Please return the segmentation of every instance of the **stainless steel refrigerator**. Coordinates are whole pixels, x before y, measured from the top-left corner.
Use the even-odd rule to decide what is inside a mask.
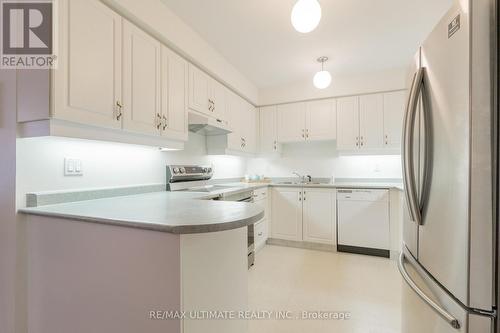
[[[450,332],[487,333],[498,332],[496,310],[498,302],[497,247],[498,166],[497,161],[498,144],[497,133],[497,5],[495,0],[457,0],[423,43],[415,57],[408,79],[408,99],[404,122],[402,156],[406,206],[403,233],[402,253],[398,262],[400,271],[406,283],[403,288],[403,304],[402,333],[446,333]]]

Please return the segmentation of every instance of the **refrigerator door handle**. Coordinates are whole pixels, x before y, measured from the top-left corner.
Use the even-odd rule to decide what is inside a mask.
[[[419,200],[417,196],[413,155],[413,140],[415,117],[417,110],[418,100],[422,87],[423,82],[424,68],[419,68],[414,75],[412,85],[407,103],[404,121],[403,140],[403,179],[405,187],[405,195],[410,214],[411,219],[421,226],[422,223]]]
[[[411,278],[406,269],[404,265],[405,255],[403,251],[402,251],[399,257],[398,264],[398,268],[402,276],[405,281],[414,292],[427,304],[440,316],[450,324],[453,328],[458,329],[461,327],[459,321],[448,312],[444,308],[438,304],[423,292]]]

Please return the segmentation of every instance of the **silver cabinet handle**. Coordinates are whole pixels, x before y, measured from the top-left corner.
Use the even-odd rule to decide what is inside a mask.
[[[168,126],[167,119],[165,115],[163,115],[162,118],[162,123],[163,125],[162,128],[164,132],[166,130]]]
[[[405,196],[411,217],[416,223],[420,225],[422,224],[421,213],[418,202],[416,189],[414,164],[413,155],[413,140],[415,117],[417,109],[418,99],[422,88],[424,72],[424,68],[419,68],[417,72],[414,75],[412,85],[407,103],[404,121],[402,153],[403,169],[403,179],[405,187]]]
[[[160,114],[158,113],[157,112],[155,120],[156,126],[156,127],[159,131],[162,125],[162,119]]]
[[[411,278],[404,266],[405,254],[401,251],[398,262],[398,268],[402,276],[405,281],[414,292],[426,303],[439,315],[450,324],[453,328],[458,329],[461,327],[459,321],[438,304],[423,292]]]
[[[120,101],[116,101],[116,120],[118,120],[119,121],[123,114],[122,115],[122,110],[123,106]]]

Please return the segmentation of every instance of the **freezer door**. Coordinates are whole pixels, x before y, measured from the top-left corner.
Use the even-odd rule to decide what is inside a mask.
[[[490,100],[483,101],[482,107],[474,109],[471,97],[484,98],[471,94],[479,89],[471,89],[471,61],[470,54],[474,57],[480,57],[479,49],[471,48],[471,36],[469,28],[469,10],[456,3],[454,8],[443,18],[421,47],[421,63],[425,69],[424,84],[424,109],[429,118],[427,126],[430,143],[429,191],[422,209],[422,218],[418,238],[418,261],[437,281],[467,307],[491,310],[493,305],[493,240],[491,150],[491,109]],[[474,1],[474,15],[481,13],[481,9],[490,9],[486,6],[487,0]],[[479,88],[491,92],[491,85],[485,84]],[[476,24],[480,19],[475,16]],[[483,20],[487,26],[489,20]]]
[[[415,286],[418,291],[405,283],[402,290],[402,333],[492,333],[493,319],[490,317],[477,315],[467,311],[434,281],[416,262],[413,257],[409,257],[409,252],[406,252],[404,263],[404,269]],[[419,296],[417,292],[421,292],[433,302],[451,318],[456,320],[458,324],[453,325],[430,305]]]

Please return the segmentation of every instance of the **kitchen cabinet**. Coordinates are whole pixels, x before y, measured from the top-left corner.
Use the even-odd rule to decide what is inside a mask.
[[[264,246],[269,235],[269,221],[270,217],[269,213],[268,190],[267,188],[262,188],[254,190],[254,203],[260,206],[264,209],[264,217],[260,221],[256,223],[254,228],[255,244],[256,253]]]
[[[337,99],[337,148],[341,150],[347,149],[348,150],[359,149],[359,100],[358,96],[353,96],[351,97],[346,97]]]
[[[164,46],[161,47],[161,63],[162,71],[161,75],[162,103],[162,135],[177,139],[188,140],[188,122],[187,99],[188,77],[188,65],[187,61]]]
[[[243,100],[243,108],[245,117],[244,118],[245,120],[242,127],[243,129],[242,133],[243,135],[243,151],[253,154],[257,152],[257,148],[258,142],[257,134],[258,114],[254,106],[247,102]]]
[[[284,188],[273,188],[272,199],[272,217],[271,230],[273,238],[280,239],[298,241],[302,241],[302,188],[282,187]]]
[[[277,105],[278,142],[284,142],[316,141],[321,140],[334,140],[336,137],[336,106],[333,99],[329,99],[300,103],[294,103],[281,105]]]
[[[276,106],[269,106],[260,108],[259,113],[259,122],[260,153],[264,154],[275,153],[279,153],[281,150],[281,146],[278,142],[277,129],[277,115]]]
[[[189,107],[191,109],[207,115],[212,115],[211,109],[212,105],[209,100],[210,96],[209,89],[209,85],[210,77],[205,73],[193,65],[189,64]]]
[[[384,105],[384,126],[383,124],[384,132],[384,147],[390,148],[399,149],[401,144],[402,129],[403,119],[405,107],[406,91],[396,91],[396,92],[383,93]]]
[[[51,111],[51,117],[92,126],[115,129],[121,129],[122,123],[117,104],[121,106],[122,92],[122,71],[121,67],[122,47],[122,18],[101,2],[97,0],[72,0],[60,2],[60,34],[59,65],[58,69],[53,71],[54,107]],[[41,84],[35,93],[37,97],[43,90]],[[38,119],[23,119],[24,115],[20,114],[18,118],[25,121]],[[30,110],[30,117],[37,116]],[[89,18],[92,18],[92,24],[89,24]],[[42,108],[41,103],[37,108]]]
[[[336,209],[336,191],[331,189],[309,188],[303,188],[303,240],[306,241],[319,243],[334,244],[336,237],[335,229]]]
[[[206,140],[207,144],[207,154],[214,155],[239,153],[252,154],[256,154],[258,147],[257,127],[258,121],[258,114],[255,108],[249,103],[231,91],[226,90],[225,103],[225,114],[232,132],[226,135],[208,136]]]
[[[336,104],[334,99],[327,99],[325,100],[312,101],[306,103],[306,122],[305,126],[306,136],[306,140],[310,141],[329,140],[336,140]]]
[[[190,63],[189,68],[189,108],[193,110],[220,120],[224,120],[226,105],[225,107],[227,90],[223,85]]]
[[[384,142],[383,140],[384,136],[383,127],[384,123],[383,108],[383,94],[371,94],[369,95],[363,95],[359,97],[359,148],[366,150],[383,148]]]
[[[272,237],[278,239],[330,244],[335,244],[336,193],[334,189],[308,188],[278,187],[273,189],[272,200],[272,221],[271,225]]]
[[[293,103],[291,104],[278,105],[277,108],[278,137],[278,141],[283,143],[292,142],[305,141],[305,103]]]
[[[163,120],[161,112],[161,82],[160,78],[161,70],[161,61],[160,57],[161,51],[161,44],[155,39],[129,22],[125,21],[123,25],[123,92],[124,96],[123,113],[123,128],[128,131],[144,134],[160,135]]]

